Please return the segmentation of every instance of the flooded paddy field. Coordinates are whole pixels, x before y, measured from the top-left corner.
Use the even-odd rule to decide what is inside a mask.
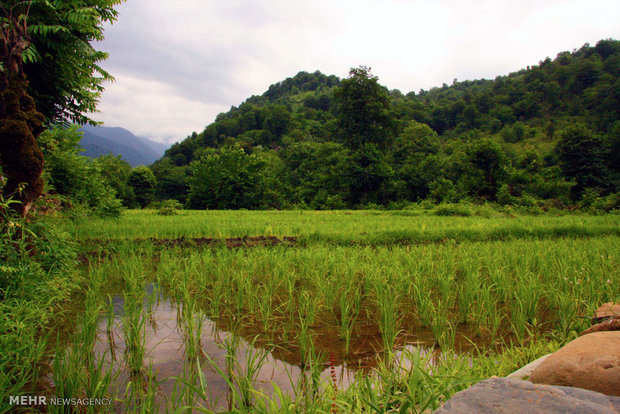
[[[447,221],[436,227],[416,228],[423,236],[408,242],[390,239],[376,244],[370,235],[361,234],[358,244],[351,235],[333,233],[323,241],[320,233],[234,235],[224,227],[221,234],[178,234],[171,237],[137,232],[132,239],[108,237],[103,230],[83,240],[76,270],[83,279],[83,288],[54,332],[62,332],[41,389],[54,396],[111,397],[113,404],[94,411],[129,412],[364,412],[369,406],[385,411],[406,405],[411,413],[433,408],[455,392],[490,375],[504,375],[559,346],[589,324],[587,317],[599,304],[619,297],[620,253],[617,221],[596,221],[602,233],[592,236],[596,225],[582,234],[535,237],[545,222],[540,220],[529,233],[485,218],[467,222],[469,232],[485,233],[485,219],[505,240],[469,240],[468,236],[434,239],[425,236],[453,224],[463,225],[459,218],[443,218]],[[575,217],[569,225],[579,230]]]

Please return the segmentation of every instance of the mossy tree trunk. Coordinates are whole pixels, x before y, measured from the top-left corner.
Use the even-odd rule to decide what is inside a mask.
[[[41,194],[43,187],[43,181],[41,176],[43,169],[43,155],[37,144],[36,138],[43,132],[44,116],[36,110],[35,103],[31,96],[27,92],[27,82],[23,70],[23,54],[30,45],[27,28],[22,20],[12,21],[8,20],[13,24],[5,24],[0,31],[2,39],[0,77],[0,163],[3,173],[7,179],[3,192],[4,198],[12,195],[22,203],[12,205],[25,218],[33,203]]]

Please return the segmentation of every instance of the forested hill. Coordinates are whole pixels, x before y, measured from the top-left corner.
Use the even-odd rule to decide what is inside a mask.
[[[349,78],[343,80],[317,72],[303,72],[269,87],[263,95],[251,97],[239,106],[219,115],[216,121],[167,150],[163,158],[152,166],[163,196],[177,199],[197,208],[236,208],[281,207],[298,204],[318,208],[329,208],[430,198],[443,201],[471,198],[530,204],[548,200],[558,203],[578,200],[586,194],[610,195],[618,190],[618,154],[620,150],[620,42],[609,39],[549,58],[519,71],[491,80],[457,81],[426,91],[403,93],[380,85],[367,67],[352,69]],[[201,172],[215,174],[235,163],[242,163],[250,180],[228,174],[227,183],[199,179]],[[207,185],[223,188],[220,183],[249,194],[246,198],[229,194],[206,196],[199,187]]]

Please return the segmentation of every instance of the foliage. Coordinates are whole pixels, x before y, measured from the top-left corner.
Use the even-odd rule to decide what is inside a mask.
[[[190,180],[188,203],[190,208],[207,209],[221,209],[260,208],[264,202],[263,195],[266,191],[266,162],[255,154],[247,155],[240,147],[223,148],[217,152],[213,152],[192,163],[193,174]]]
[[[157,186],[157,180],[151,169],[145,166],[138,166],[131,171],[129,175],[127,184],[133,191],[136,203],[140,208],[144,208],[154,199]]]
[[[35,100],[37,109],[44,115],[49,123],[60,123],[67,122],[80,123],[93,122],[85,114],[96,110],[97,101],[103,89],[103,82],[112,80],[112,76],[98,65],[107,58],[108,54],[95,49],[92,44],[103,39],[104,23],[115,21],[118,14],[113,8],[123,0],[77,0],[50,2],[42,0],[20,2],[2,1],[1,7],[4,17],[27,20],[27,33],[23,33],[24,40],[28,41],[28,47],[22,55],[24,72],[29,82],[28,91]]]
[[[325,143],[309,142],[298,142],[291,144],[281,151],[280,156],[284,163],[284,171],[283,178],[292,187],[289,191],[291,192],[290,198],[293,203],[298,204],[303,203],[315,209],[321,209],[340,208],[344,206],[344,201],[348,196],[348,184],[346,176],[351,160],[350,151],[341,144],[330,142]]]
[[[173,198],[184,204],[187,198],[188,188],[188,179],[192,169],[188,166],[176,166],[170,158],[165,157],[154,163],[151,167],[157,182],[157,188],[156,193],[159,199],[169,199]]]
[[[158,212],[159,215],[176,215],[178,210],[182,209],[182,205],[178,200],[174,199],[168,199],[170,200],[165,200],[161,202]]]
[[[14,194],[21,202],[13,206],[24,218],[42,191],[43,183],[41,176],[43,169],[43,156],[36,143],[36,136],[42,131],[43,117],[36,109],[32,98],[25,91],[26,82],[22,74],[8,73],[4,70],[0,70],[0,162],[7,179],[5,191],[10,194]],[[2,63],[9,64],[3,58]]]
[[[467,200],[499,200],[503,204],[531,210],[575,206],[584,188],[592,188],[604,197],[617,192],[620,184],[620,122],[618,84],[620,53],[618,40],[607,39],[569,52],[561,52],[553,59],[547,58],[525,69],[491,80],[464,81],[405,95],[399,91],[388,91],[366,67],[352,68],[348,78],[342,80],[316,72],[303,72],[269,87],[263,95],[250,97],[238,107],[220,115],[200,133],[194,133],[171,147],[153,169],[160,182],[158,192],[162,199],[173,198],[185,203],[192,171],[189,165],[211,150],[237,144],[248,154],[269,154],[269,162],[279,173],[268,186],[279,201],[261,204],[317,208],[358,208],[369,203],[384,206],[430,199],[436,202]],[[576,123],[590,131],[585,134],[575,134]],[[580,174],[575,171],[576,164],[582,164]],[[566,134],[575,135],[571,145]],[[585,147],[583,152],[578,148],[582,140]]]
[[[114,181],[119,173],[114,173],[110,170],[102,171],[111,164],[109,159],[93,162],[90,158],[79,155],[79,144],[82,136],[76,125],[69,128],[58,127],[50,129],[40,136],[39,143],[46,160],[44,176],[47,182],[47,191],[65,196],[72,205],[82,205],[96,215],[104,217],[117,217],[122,211],[121,201],[116,198],[116,192],[113,186],[120,186],[120,183]]]
[[[132,169],[130,164],[119,156],[115,156],[111,154],[107,154],[94,159],[94,164],[101,174],[106,184],[112,188],[125,207],[130,207],[134,205],[135,201],[135,195],[132,187],[130,187],[128,183],[130,174]]]
[[[578,199],[587,187],[606,192],[614,191],[613,184],[607,162],[606,148],[603,139],[581,124],[575,124],[566,129],[557,145],[556,150],[563,173],[568,177],[574,179],[577,183],[572,192],[573,198]]]
[[[376,76],[372,75],[369,67],[361,66],[357,68],[352,68],[349,73],[349,78],[343,80],[334,93],[334,99],[338,122],[338,133],[342,141],[347,147],[357,150],[368,144],[373,144],[380,148],[385,148],[389,145],[392,138],[394,123],[389,108],[390,102],[387,89],[379,84]]]
[[[72,244],[67,237],[48,224],[35,221],[26,221],[12,210],[11,205],[18,202],[10,197],[6,198],[0,193],[0,264],[0,337],[0,411],[5,412],[15,408],[9,406],[9,396],[31,394],[30,387],[38,382],[49,346],[46,341],[50,337],[42,333],[49,329],[53,318],[57,316],[60,307],[66,305],[71,292],[76,289],[72,267],[75,257]],[[0,175],[0,188],[6,180]]]
[[[43,169],[42,154],[35,141],[43,131],[43,122],[93,122],[83,114],[93,112],[104,81],[113,78],[96,64],[108,55],[97,51],[91,46],[91,42],[103,39],[103,22],[112,21],[117,17],[113,6],[120,2],[116,0],[85,0],[58,1],[36,0],[27,1],[1,0],[0,5],[0,36],[4,42],[0,54],[0,92],[2,104],[0,108],[0,162],[8,178],[7,192],[14,192],[23,182],[27,186],[18,196],[22,203],[16,206],[25,217],[33,203],[41,194],[43,187],[41,176]]]

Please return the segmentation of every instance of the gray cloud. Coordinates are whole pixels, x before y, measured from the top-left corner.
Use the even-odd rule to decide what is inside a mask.
[[[617,36],[620,31],[620,3],[615,1],[420,1],[324,0],[312,1],[290,0],[131,0],[118,7],[120,19],[106,31],[106,38],[98,47],[111,53],[104,65],[118,80],[106,86],[97,118],[110,126],[123,126],[138,134],[169,142],[182,139],[193,131],[201,131],[219,113],[239,104],[252,94],[262,94],[269,85],[303,70],[346,76],[350,67],[362,64],[371,66],[383,85],[405,92],[433,87],[459,79],[491,78],[517,70],[561,51],[580,47],[584,43]]]

